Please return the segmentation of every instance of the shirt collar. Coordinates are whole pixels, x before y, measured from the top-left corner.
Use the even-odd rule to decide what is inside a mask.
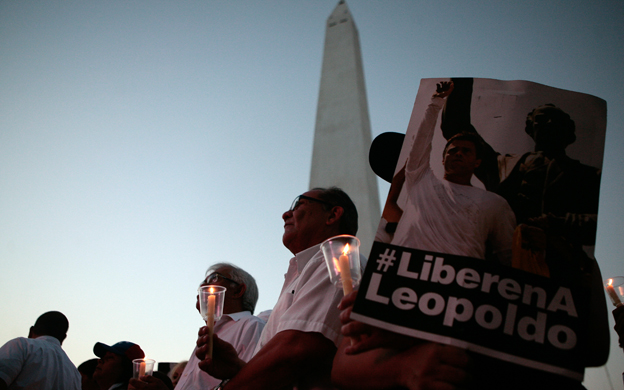
[[[321,243],[319,243],[300,252],[295,255],[294,260],[297,264],[297,269],[298,273],[301,273],[305,266],[312,258],[315,254],[319,252]]]
[[[243,318],[248,317],[252,315],[250,311],[243,311],[239,312],[226,314],[223,314],[223,317],[227,316],[228,317],[232,319],[234,321],[238,321]]]
[[[37,337],[37,339],[46,340],[44,341],[50,342],[56,344],[60,346],[61,344],[59,340],[55,337],[47,335],[45,335]]]

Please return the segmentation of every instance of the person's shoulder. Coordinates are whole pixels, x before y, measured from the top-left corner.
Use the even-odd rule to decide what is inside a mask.
[[[577,160],[573,160],[576,164],[577,170],[581,172],[581,175],[586,176],[593,176],[600,177],[601,173],[601,169],[600,169],[596,167],[584,164]]]
[[[297,257],[298,266],[300,267],[301,273],[315,272],[316,269],[322,266],[325,266],[325,262],[323,253],[320,247],[321,244],[316,244],[302,251],[296,255]]]
[[[265,322],[267,322],[273,310],[271,309],[267,309],[269,310],[265,310],[257,314],[257,318]]]
[[[2,348],[8,347],[15,346],[27,345],[29,342],[29,340],[34,340],[23,337],[17,337],[15,338],[10,340],[3,344]]]
[[[61,343],[56,337],[47,335],[43,335],[31,340],[32,340],[31,344],[34,345],[45,345],[47,348],[61,350],[62,352],[62,347]]]
[[[567,171],[575,175],[590,176],[601,176],[601,169],[593,166],[584,164],[580,160],[574,159],[566,155],[561,157],[556,157],[555,161],[559,166],[563,170]]]
[[[18,337],[8,341],[0,347],[0,353],[4,356],[14,356],[21,355],[25,356],[31,353],[35,349],[37,349],[36,339],[32,339],[23,337]]]
[[[472,186],[473,187],[469,187],[476,193],[479,193],[481,197],[485,198],[489,200],[496,199],[504,199],[503,197],[497,194],[496,193],[480,187]]]
[[[224,314],[224,317],[228,316],[235,322],[237,327],[246,327],[255,326],[259,324],[263,326],[266,322],[266,320],[263,316],[264,312],[261,313],[257,316],[253,315],[250,311],[244,311],[240,312],[232,313],[228,314]],[[266,315],[267,319],[270,314],[270,309],[268,314]]]
[[[250,314],[249,316],[246,316],[240,319],[242,320],[239,320],[250,324],[259,323],[263,325],[266,323],[266,319],[265,319],[262,317]]]
[[[233,322],[230,332],[232,332],[240,335],[239,337],[243,335],[257,334],[258,338],[264,328],[266,324],[265,320],[257,316],[251,315],[251,313],[247,311],[245,316],[240,317],[234,324]]]
[[[493,208],[500,209],[509,209],[511,212],[511,208],[508,203],[507,200],[500,195],[490,191],[480,188],[474,188],[481,192],[481,196],[483,200]]]

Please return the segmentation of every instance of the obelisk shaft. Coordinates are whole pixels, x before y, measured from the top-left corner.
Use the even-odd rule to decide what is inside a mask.
[[[310,182],[310,188],[336,186],[341,188],[350,195],[357,207],[359,216],[359,228],[357,236],[362,242],[361,253],[368,256],[380,218],[380,209],[377,182],[368,162],[368,154],[371,142],[371,132],[358,32],[345,2],[340,1],[327,21],[321,78],[317,111]]]

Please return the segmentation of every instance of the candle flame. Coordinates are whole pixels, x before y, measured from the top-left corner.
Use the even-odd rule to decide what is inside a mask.
[[[209,289],[211,294],[214,294],[214,287],[210,287],[210,289]]]
[[[613,279],[609,279],[608,281],[608,285],[611,286],[612,286]]]
[[[347,252],[348,254],[350,248],[348,243],[347,243],[344,248],[343,251],[343,255],[347,255]]]

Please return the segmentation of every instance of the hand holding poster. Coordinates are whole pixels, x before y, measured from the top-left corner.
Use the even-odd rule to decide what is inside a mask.
[[[421,84],[392,181],[390,191],[351,318],[412,337],[461,347],[506,362],[582,381],[584,367],[599,362],[605,354],[606,310],[599,271],[592,257],[595,240],[600,178],[606,121],[606,103],[598,98],[528,82],[481,79],[423,79]]]

